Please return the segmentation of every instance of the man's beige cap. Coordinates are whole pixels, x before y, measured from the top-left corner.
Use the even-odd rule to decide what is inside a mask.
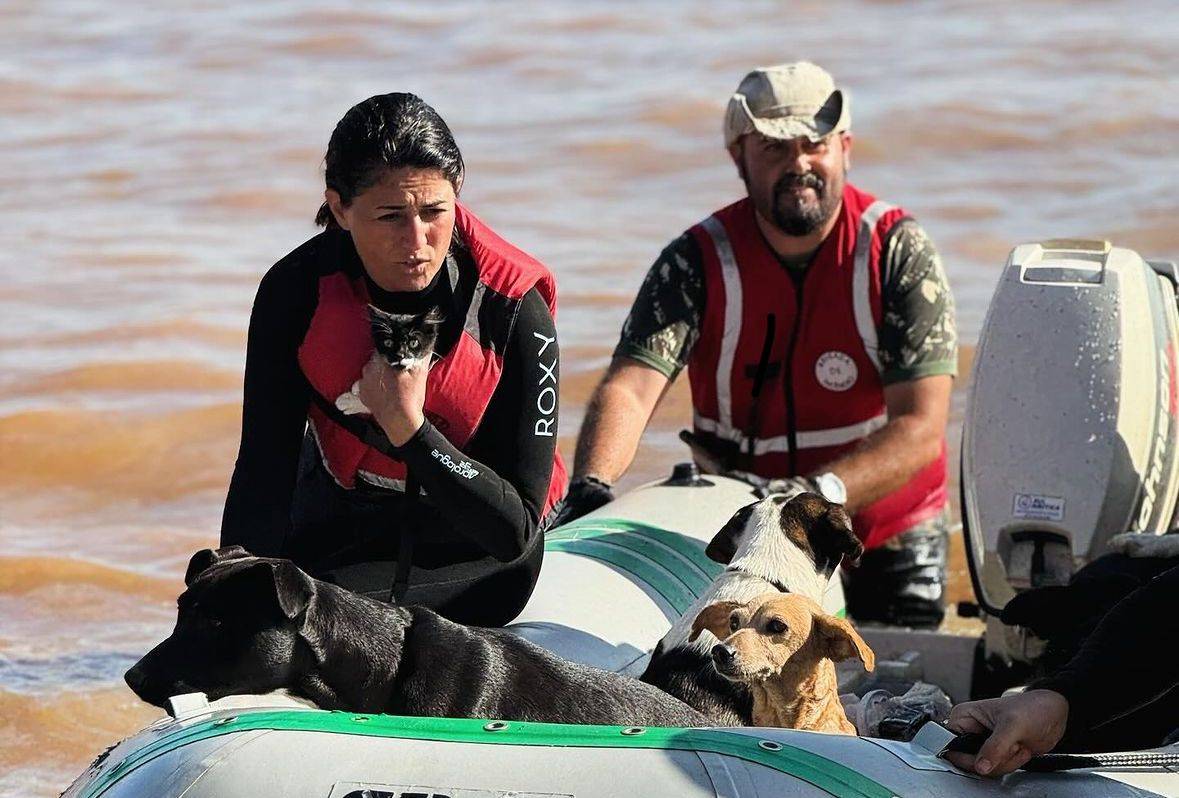
[[[744,135],[756,131],[767,137],[777,139],[791,139],[804,136],[816,141],[832,132],[843,132],[850,128],[850,101],[843,91],[837,89],[830,74],[812,62],[799,62],[758,68],[746,75],[729,101],[724,124],[725,144],[731,145]]]

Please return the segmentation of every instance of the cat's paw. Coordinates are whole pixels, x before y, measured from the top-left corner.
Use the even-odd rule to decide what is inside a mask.
[[[346,415],[371,414],[371,412],[361,400],[356,392],[358,387],[354,385],[352,391],[340,395],[335,402],[335,406]]]

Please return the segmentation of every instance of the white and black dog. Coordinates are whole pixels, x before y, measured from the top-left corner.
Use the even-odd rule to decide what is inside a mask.
[[[287,690],[325,709],[435,717],[465,717],[547,722],[619,725],[706,726],[705,717],[655,687],[627,677],[567,661],[504,630],[469,627],[454,623],[423,607],[386,605],[312,578],[288,560],[254,557],[239,546],[198,552],[190,562],[174,632],[126,673],[127,684],[144,700],[162,707],[169,696],[199,690],[214,699],[227,695]]]
[[[752,721],[752,700],[747,687],[723,679],[714,668],[710,650],[720,642],[707,630],[690,643],[693,624],[701,609],[720,601],[745,602],[773,590],[805,595],[821,605],[825,588],[844,558],[855,562],[863,552],[863,545],[853,533],[849,516],[840,505],[827,501],[813,492],[792,495],[775,494],[739,510],[714,537],[705,550],[710,559],[728,565],[656,646],[641,680],[661,688],[704,714],[717,725],[750,725]]]

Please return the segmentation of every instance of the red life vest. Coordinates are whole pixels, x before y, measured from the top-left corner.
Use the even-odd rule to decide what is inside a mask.
[[[746,198],[721,210],[691,229],[703,255],[706,298],[701,334],[688,363],[696,434],[729,450],[736,468],[766,478],[809,474],[855,447],[862,439],[886,424],[887,416],[877,351],[877,330],[882,318],[880,261],[884,236],[906,213],[847,184],[837,222],[816,253],[803,278],[801,290],[767,244],[757,226],[752,203]],[[943,438],[941,455],[900,489],[860,511],[853,521],[857,534],[869,548],[942,511],[946,501],[946,450]]]
[[[535,286],[556,317],[556,286],[552,274],[538,261],[505,241],[462,205],[456,203],[456,231],[471,252],[478,271],[478,280],[460,338],[446,355],[432,364],[428,376],[423,414],[460,450],[464,450],[479,426],[500,379],[503,367],[502,338],[512,327],[504,318],[489,318],[486,308],[502,302],[511,320],[522,297]],[[318,303],[298,354],[298,362],[313,389],[331,406],[342,394],[350,392],[374,350],[367,309],[369,295],[363,278],[352,279],[339,270],[320,278]],[[308,411],[310,426],[328,471],[343,488],[355,488],[358,475],[368,484],[401,491],[405,490],[406,464],[373,448],[328,415],[318,403],[312,403]],[[559,453],[555,453],[551,480],[542,518],[563,495],[567,474]],[[470,466],[465,461],[445,464],[459,472]],[[552,411],[556,409],[558,385],[551,386]],[[539,400],[546,403],[551,391],[545,387]]]

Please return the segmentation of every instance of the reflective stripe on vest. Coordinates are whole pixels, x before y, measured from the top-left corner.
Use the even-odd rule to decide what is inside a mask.
[[[715,216],[711,216],[702,223],[713,242],[721,266],[726,297],[723,334],[717,372],[717,400],[721,427],[727,430],[732,429],[731,374],[743,320],[742,305],[743,299],[741,281],[732,247],[723,224]]]
[[[872,309],[870,286],[871,282],[871,270],[870,256],[871,244],[877,223],[883,215],[894,209],[893,205],[877,200],[870,205],[862,214],[860,228],[858,233],[854,259],[853,297],[856,326],[867,354],[879,374],[882,370],[879,359],[877,330]]]
[[[881,414],[866,421],[841,427],[807,431],[797,431],[795,436],[797,449],[819,448],[843,445],[857,441],[882,428],[887,422],[887,414]],[[724,426],[695,412],[694,417],[694,426],[720,438],[742,444],[742,450],[747,452],[748,439],[742,431],[730,426]],[[785,453],[790,452],[788,435],[781,435],[768,438],[758,438],[754,440],[752,454],[759,455],[778,452]]]

